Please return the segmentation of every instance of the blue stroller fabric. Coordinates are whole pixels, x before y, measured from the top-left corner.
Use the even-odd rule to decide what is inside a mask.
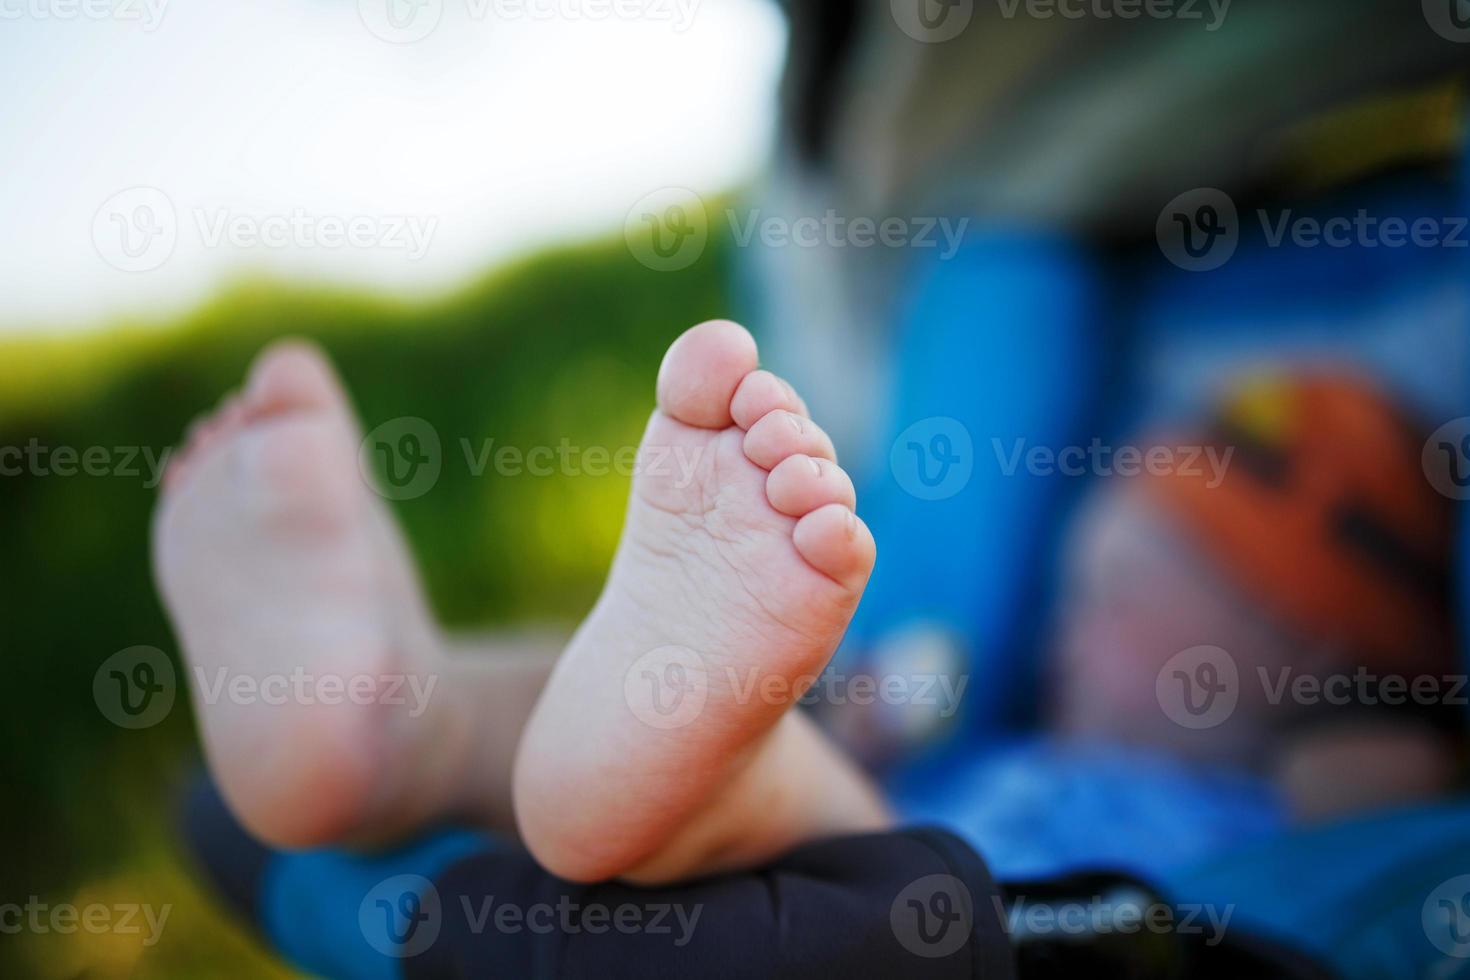
[[[869,481],[859,499],[884,550],[845,655],[856,660],[882,642],[882,627],[920,617],[945,625],[961,654],[953,670],[969,674],[961,721],[891,779],[908,812],[961,830],[1007,872],[1060,873],[1090,860],[1155,873],[1267,832],[1281,820],[1267,788],[1241,772],[1181,774],[1161,760],[1090,750],[1075,756],[1027,731],[1047,650],[1040,626],[1047,614],[1060,534],[1084,479],[1005,472],[991,434],[1045,446],[1076,445],[1168,419],[1198,418],[1231,376],[1255,367],[1330,362],[1357,366],[1374,375],[1431,429],[1470,406],[1470,249],[1372,245],[1304,248],[1268,239],[1269,215],[1258,219],[1243,209],[1238,250],[1229,264],[1203,275],[1174,268],[1153,246],[1102,266],[1078,247],[1026,234],[996,232],[969,242],[959,258],[918,274],[898,343],[898,417],[883,436],[896,452],[908,448],[905,427],[931,415],[950,418],[954,432],[969,435],[973,467],[964,488],[944,499],[925,499],[915,471],[895,464]],[[1415,175],[1356,190],[1351,197],[1320,203],[1318,215],[1357,211],[1439,220],[1465,211],[1458,182]],[[1141,814],[1172,834],[1097,833]],[[936,540],[961,541],[963,548],[932,549]]]
[[[1058,534],[1077,488],[1027,475],[1000,477],[984,443],[997,432],[1055,446],[1203,411],[1225,372],[1327,360],[1365,367],[1430,427],[1470,412],[1470,248],[1364,245],[1306,248],[1268,240],[1265,222],[1243,213],[1238,253],[1227,266],[1202,276],[1171,267],[1151,245],[1134,256],[1094,263],[1080,247],[1031,234],[997,233],[969,241],[960,261],[918,272],[894,359],[903,366],[888,445],[918,418],[947,416],[972,435],[973,470],[966,488],[936,505],[904,482],[915,478],[895,465],[863,486],[864,513],[886,548],[845,655],[856,660],[893,622],[922,616],[954,631],[963,667],[984,681],[960,724],[888,780],[905,815],[950,827],[985,853],[1000,875],[1046,875],[1099,866],[1127,869],[1169,883],[1176,895],[1229,902],[1250,922],[1330,959],[1348,977],[1470,976],[1470,805],[1430,808],[1282,837],[1286,817],[1265,783],[1241,773],[1188,771],[1147,755],[1065,749],[1026,731],[1045,649],[1038,644]],[[1439,220],[1470,213],[1463,182],[1417,174],[1388,179],[1318,205],[1319,213],[1369,213]],[[1470,604],[1469,548],[1460,547],[1459,623]],[[935,540],[963,540],[965,555],[934,558],[926,545]]]
[[[1010,465],[1017,440],[1036,446],[1084,443],[1104,383],[1095,369],[1110,360],[1100,272],[1078,246],[1046,234],[997,230],[968,236],[954,257],[915,270],[890,363],[902,367],[893,377],[892,414],[881,434],[874,472],[858,475],[862,514],[883,544],[877,567],[834,669],[851,667],[890,637],[917,626],[936,630],[954,639],[958,662],[945,666],[985,679],[966,690],[958,729],[976,738],[1028,728],[1035,720],[1038,662],[1017,652],[1035,645],[1043,590],[1056,541],[1057,519],[1077,488]]]
[[[1285,834],[1263,843],[1242,848],[1166,878],[1165,888],[1173,894],[1233,912],[1233,921],[1240,927],[1273,936],[1332,965],[1346,980],[1411,980],[1470,976],[1470,802],[1373,816],[1331,826]]]

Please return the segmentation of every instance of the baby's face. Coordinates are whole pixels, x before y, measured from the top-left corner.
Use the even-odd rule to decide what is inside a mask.
[[[1104,487],[1079,518],[1065,556],[1059,637],[1053,666],[1054,724],[1061,732],[1079,738],[1153,747],[1199,761],[1252,765],[1264,762],[1275,708],[1268,701],[1261,671],[1274,680],[1280,668],[1292,662],[1293,643],[1213,565],[1210,556],[1141,487],[1126,485]],[[1184,696],[1204,697],[1203,683],[1228,683],[1229,672],[1209,667],[1201,674],[1200,660],[1175,661],[1176,655],[1199,646],[1221,647],[1235,667],[1237,703],[1223,718],[1211,717],[1207,726],[1188,727],[1175,721]],[[1220,654],[1207,655],[1218,664]]]

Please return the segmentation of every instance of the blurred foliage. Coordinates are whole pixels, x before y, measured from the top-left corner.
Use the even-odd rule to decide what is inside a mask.
[[[728,312],[717,241],[692,268],[673,274],[645,270],[619,240],[543,254],[497,273],[454,295],[415,304],[336,291],[258,284],[240,285],[178,323],[129,325],[80,336],[0,339],[0,447],[106,447],[115,463],[136,447],[158,455],[240,380],[255,352],[278,335],[305,335],[321,343],[335,360],[368,429],[395,416],[418,416],[435,426],[443,441],[444,475],[427,495],[394,505],[419,556],[434,603],[446,624],[472,627],[519,621],[574,620],[593,600],[617,537],[627,489],[623,476],[475,476],[464,451],[479,454],[484,445],[618,447],[635,445],[652,405],[653,379],[662,350],[686,325]],[[144,902],[172,907],[162,941],[145,947],[141,936],[25,934],[0,938],[0,976],[263,976],[283,969],[234,925],[190,871],[171,829],[173,801],[198,758],[193,723],[183,691],[168,719],[153,728],[129,732],[107,722],[92,699],[93,673],[112,652],[142,643],[179,654],[154,592],[149,561],[149,521],[156,494],[141,456],[135,474],[0,476],[0,595],[5,596],[0,661],[7,665],[10,703],[0,718],[6,749],[0,778],[12,802],[0,811],[7,854],[0,875],[0,902]]]

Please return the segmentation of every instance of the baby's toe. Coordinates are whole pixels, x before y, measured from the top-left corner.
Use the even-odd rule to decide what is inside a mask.
[[[851,480],[842,468],[830,460],[796,453],[779,462],[768,476],[766,487],[768,500],[775,510],[792,517],[800,517],[828,504],[840,504],[850,509],[855,506],[855,491]]]
[[[772,412],[782,410],[805,417],[809,414],[806,405],[789,383],[766,370],[756,370],[745,376],[735,393],[730,405],[730,413],[736,425],[748,431],[754,424]]]
[[[244,398],[236,392],[230,392],[221,401],[215,412],[203,428],[198,450],[206,452],[214,446],[231,438],[246,424],[247,418]]]
[[[836,453],[831,441],[825,432],[811,420],[791,411],[779,409],[769,413],[748,428],[744,441],[744,450],[748,459],[764,469],[770,470],[786,458],[799,454],[836,461]]]
[[[758,355],[755,341],[744,328],[730,321],[709,321],[690,328],[673,343],[665,355],[659,371],[656,386],[658,405],[663,413],[687,425],[718,430],[731,425],[730,402],[742,380],[756,368]]]
[[[243,424],[243,401],[237,393],[229,392],[212,413],[201,414],[188,426],[180,443],[170,455],[163,477],[162,485],[165,493],[183,484],[200,459],[212,452],[215,447],[229,439]]]
[[[327,358],[314,344],[299,339],[289,339],[274,343],[258,355],[251,368],[242,401],[245,415],[251,421],[281,413],[305,410],[345,408],[345,394]]]
[[[876,546],[871,533],[862,520],[848,507],[834,503],[819,508],[807,514],[798,521],[793,531],[793,543],[797,550],[810,565],[854,593],[860,592],[866,583],[875,561]]]

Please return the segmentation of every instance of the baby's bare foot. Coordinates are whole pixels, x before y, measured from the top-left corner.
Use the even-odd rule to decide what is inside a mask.
[[[808,680],[824,668],[855,610],[874,560],[874,540],[854,512],[853,484],[835,462],[831,443],[788,385],[757,367],[756,345],[744,329],[726,321],[693,327],[671,347],[658,374],[658,405],[645,434],[623,537],[604,593],[556,668],[522,738],[515,774],[515,804],[522,835],[544,867],[569,879],[592,880],[627,874],[652,858],[695,817],[745,774],[771,770],[758,760],[775,754],[771,737]],[[751,790],[772,800],[791,795],[779,785]],[[750,813],[751,806],[730,804],[733,812]]]
[[[423,754],[415,746],[433,737],[422,715],[438,677],[438,641],[404,545],[384,504],[362,480],[357,463],[358,430],[343,393],[321,355],[304,344],[285,342],[260,356],[244,389],[196,427],[167,477],[154,528],[154,565],[161,592],[183,647],[206,755],[222,791],[242,820],[260,836],[279,845],[306,846],[338,840],[387,819],[388,811],[437,805],[406,782],[448,749]]]

